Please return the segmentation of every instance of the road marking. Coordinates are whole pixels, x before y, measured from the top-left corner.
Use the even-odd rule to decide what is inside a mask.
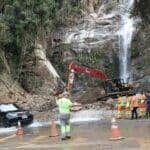
[[[30,144],[23,146],[16,147],[16,149],[42,149],[55,148],[65,147],[64,146],[67,148],[68,147],[79,147],[83,146],[83,147],[99,145],[101,147],[107,148],[107,150],[111,150],[112,146],[109,144],[107,143],[109,142],[99,141],[94,141],[96,142],[92,142],[76,143],[66,143],[65,145],[61,143],[57,144],[51,144],[53,143],[45,144]]]
[[[4,142],[9,139],[16,137],[16,134],[12,134],[14,135],[11,135],[7,137],[0,139],[0,142]]]
[[[39,142],[44,139],[49,137],[47,136],[39,136],[37,137],[36,137],[27,142],[22,142],[18,144],[20,145],[24,145],[33,144]]]
[[[48,136],[39,136],[35,138],[28,143],[32,143],[30,144],[38,142],[46,138],[48,138]]]
[[[5,143],[5,141],[0,141],[0,143]]]
[[[79,142],[80,143],[85,142],[89,139],[87,138],[79,137],[75,139],[72,140],[75,142]]]
[[[39,136],[35,138],[33,139],[35,140],[40,140],[46,138],[48,136]]]
[[[143,139],[144,143],[150,143],[150,139]]]

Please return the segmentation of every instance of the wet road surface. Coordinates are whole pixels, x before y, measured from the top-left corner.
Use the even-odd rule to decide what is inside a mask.
[[[6,134],[0,135],[0,150],[35,150],[33,149],[40,150],[47,150],[51,149],[58,150],[109,150],[146,150],[150,149],[150,121],[148,120],[119,120],[118,123],[121,133],[121,135],[125,137],[126,138],[120,141],[110,141],[109,139],[111,134],[110,129],[111,126],[110,121],[103,121],[87,123],[80,124],[76,124],[72,126],[72,138],[66,141],[62,141],[61,142],[60,137],[52,138],[49,137],[50,133],[50,128],[48,127],[44,127],[28,129],[24,129],[26,134],[21,137],[16,136],[15,134],[7,135]]]

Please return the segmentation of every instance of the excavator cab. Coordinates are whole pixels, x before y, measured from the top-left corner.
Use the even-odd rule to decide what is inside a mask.
[[[129,84],[125,83],[123,79],[116,78],[114,79],[109,79],[103,82],[103,86],[106,94],[109,95],[111,95],[124,94],[122,93],[126,94],[130,92],[131,92],[132,88]]]

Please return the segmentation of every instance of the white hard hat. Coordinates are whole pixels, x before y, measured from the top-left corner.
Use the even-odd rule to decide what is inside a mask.
[[[63,94],[63,96],[69,96],[69,93],[65,91]]]

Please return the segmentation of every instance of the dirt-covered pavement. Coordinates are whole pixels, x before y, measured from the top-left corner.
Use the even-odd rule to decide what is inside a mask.
[[[25,129],[25,135],[22,137],[18,137],[14,134],[8,135],[0,135],[0,149],[3,150],[20,150],[35,150],[33,149],[39,150],[43,149],[44,150],[54,149],[55,150],[79,150],[77,149],[84,150],[148,150],[150,147],[150,121],[148,120],[119,120],[118,123],[121,133],[121,135],[125,137],[126,138],[120,141],[111,141],[109,140],[111,132],[110,131],[111,123],[110,125],[110,120],[103,120],[105,121],[100,120],[102,121],[87,123],[77,124],[73,124],[72,127],[72,137],[70,140],[66,141],[62,141],[61,142],[60,137],[55,138],[51,138],[49,137],[50,133],[50,128],[48,127],[34,128],[29,128]]]

